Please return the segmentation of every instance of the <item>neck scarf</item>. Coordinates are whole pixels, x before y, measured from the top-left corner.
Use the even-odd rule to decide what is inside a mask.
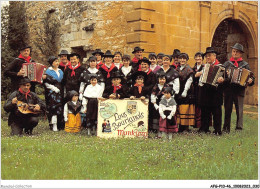
[[[174,69],[178,68],[177,67],[177,65],[173,62],[172,64],[175,68]]]
[[[230,61],[234,62],[234,66],[238,67],[238,61],[242,61],[243,60],[242,57],[236,60],[232,57],[231,56]]]
[[[74,74],[75,77],[75,71],[73,71],[80,67],[80,63],[79,62],[77,66],[73,68],[71,64],[69,67],[72,71],[71,74],[71,78]]]
[[[115,92],[119,89],[121,89],[122,85],[120,84],[116,86],[113,84],[112,83],[113,88],[114,86],[113,93],[117,93]]]
[[[115,65],[114,66],[113,62],[111,66],[109,70],[106,65],[103,64],[101,67],[102,68],[108,73],[107,76],[107,78],[110,78],[110,72],[114,69]]]
[[[214,65],[214,66],[219,64],[219,61],[216,59],[213,65]]]
[[[96,66],[98,70],[103,64],[101,60],[99,63],[97,61],[97,66]]]
[[[135,56],[132,60],[133,63],[138,63],[139,59],[138,60]]]
[[[21,54],[17,57],[22,59],[26,60],[25,61],[29,63],[31,58],[29,55],[27,58],[23,57]]]
[[[135,83],[137,84],[133,85],[138,87],[138,91],[140,95],[142,91],[142,86],[143,88],[144,84],[139,84]]]
[[[67,70],[65,69],[71,65],[71,62],[69,60],[68,63],[66,65],[62,62],[60,62],[59,66],[64,67],[64,71]]]
[[[27,96],[32,96],[28,93],[30,93],[30,90],[29,90],[26,92],[25,92],[20,88],[19,87],[19,92],[25,95],[26,100],[27,100]]]

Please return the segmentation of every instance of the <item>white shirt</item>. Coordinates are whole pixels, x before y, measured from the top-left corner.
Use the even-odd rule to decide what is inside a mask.
[[[97,84],[94,86],[91,84],[87,86],[85,90],[83,95],[84,97],[93,98],[98,98],[102,97],[102,96],[104,89],[101,85]],[[87,108],[87,106],[88,100],[86,98],[83,98],[82,102],[82,106],[81,110],[82,114]]]
[[[120,66],[120,63],[114,63],[114,64],[119,70]]]
[[[124,66],[121,68],[124,75],[127,76],[127,75],[131,70],[132,66],[129,66],[127,67]]]
[[[92,74],[96,74],[99,70],[96,68],[90,68],[90,66],[87,70]]]

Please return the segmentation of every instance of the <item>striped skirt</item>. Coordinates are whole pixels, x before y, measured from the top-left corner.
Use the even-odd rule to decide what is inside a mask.
[[[195,105],[193,104],[182,104],[178,106],[178,110],[177,119],[178,124],[182,125],[183,126],[195,126]]]
[[[73,133],[80,132],[81,128],[81,118],[80,113],[76,114],[76,117],[74,114],[70,113],[68,115],[68,120],[69,121],[65,122],[65,131],[71,133]]]

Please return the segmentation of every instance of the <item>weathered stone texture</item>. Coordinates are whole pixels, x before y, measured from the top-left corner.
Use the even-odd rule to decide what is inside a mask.
[[[177,48],[191,56],[189,64],[193,65],[193,55],[198,51],[205,51],[206,47],[211,45],[217,29],[223,20],[230,19],[239,24],[242,29],[245,43],[246,53],[245,53],[250,66],[258,78],[257,62],[258,54],[258,17],[257,13],[258,9],[258,1],[30,1],[26,2],[27,10],[27,16],[30,34],[30,42],[33,47],[38,35],[41,35],[43,28],[43,21],[49,10],[55,9],[55,12],[51,13],[57,16],[61,24],[60,28],[59,49],[69,49],[69,51],[76,51],[83,56],[89,56],[94,49],[100,48],[104,51],[109,50],[130,54],[135,46],[140,46],[145,49],[144,54],[146,56],[151,52],[172,54],[173,49]],[[245,102],[257,105],[257,84],[256,86],[249,89],[252,94]],[[36,57],[40,61],[44,60],[44,55],[36,48],[33,49]],[[228,47],[233,39],[229,36],[226,43],[219,46],[226,49],[229,54]],[[221,54],[224,58],[225,51]]]

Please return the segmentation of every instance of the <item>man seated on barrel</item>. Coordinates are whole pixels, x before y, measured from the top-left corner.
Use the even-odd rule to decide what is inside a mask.
[[[23,128],[25,133],[31,135],[32,133],[33,128],[37,126],[38,122],[38,116],[40,112],[45,110],[45,105],[43,101],[33,92],[30,91],[31,84],[29,78],[25,77],[25,78],[21,79],[19,83],[19,89],[13,92],[9,97],[6,102],[4,106],[4,110],[7,112],[10,112],[8,120],[8,125],[11,126],[11,135],[21,135],[23,131]]]

